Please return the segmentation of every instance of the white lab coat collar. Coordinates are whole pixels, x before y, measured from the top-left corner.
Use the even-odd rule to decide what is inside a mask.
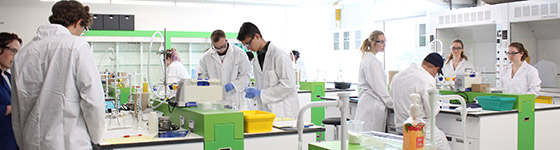
[[[65,27],[59,24],[47,24],[49,25],[44,25],[40,26],[37,30],[37,36],[34,38],[37,40],[44,39],[58,35],[62,34],[65,35],[71,35],[71,32]]]
[[[423,72],[419,75],[422,76],[422,79],[432,79],[436,78],[434,77],[420,65],[413,63],[412,62],[411,67],[412,67],[416,70],[420,72]]]
[[[517,71],[513,76],[511,75],[513,68],[513,63],[510,63],[508,66],[507,70],[508,70],[507,74],[510,79],[512,79],[518,77],[520,73],[522,73],[526,71],[529,64],[525,61],[523,61],[522,65],[520,67]]]
[[[213,50],[212,49],[210,53],[212,57],[215,61],[217,61],[220,66],[219,66],[221,69],[222,64],[226,63],[226,61],[231,60],[231,58],[233,54],[231,54],[233,50],[232,46],[234,46],[234,45],[228,42],[228,46],[227,51],[225,55],[224,61],[223,63],[217,51]]]
[[[272,42],[270,42],[267,50],[265,51],[267,51],[264,58],[268,58],[270,59],[265,59],[264,62],[263,61],[264,68],[263,66],[262,70],[258,59],[258,54],[255,56],[253,61],[255,61],[254,63],[257,68],[258,69],[253,69],[255,70],[262,74],[264,70],[268,70],[270,65],[264,65],[265,64],[268,62],[271,63],[270,56],[272,52],[271,53],[271,48],[275,48],[274,47]]]

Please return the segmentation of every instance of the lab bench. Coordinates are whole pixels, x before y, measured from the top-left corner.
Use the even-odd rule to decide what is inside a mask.
[[[502,149],[518,149],[518,110],[504,111],[497,111],[483,110],[478,112],[468,112],[467,119],[467,130],[468,146],[469,150]],[[560,134],[560,130],[556,129],[560,121],[560,105],[546,104],[535,103],[535,124],[534,128],[535,132],[535,141],[534,145],[536,150],[547,149],[555,149],[557,140],[556,136]],[[464,140],[462,139],[463,131],[461,127],[461,119],[459,111],[443,109],[442,108],[436,118],[437,127],[441,129],[446,135],[452,149],[463,149],[463,144]]]
[[[96,149],[110,150],[115,149],[124,150],[129,149],[140,150],[147,149],[145,150],[162,149],[204,149],[203,138],[195,133],[189,133],[186,137],[176,138],[155,138],[147,140],[121,142],[112,144],[105,141],[99,144],[92,146]],[[244,133],[244,150],[258,150],[265,149],[274,150],[297,149],[298,143],[298,137],[297,130],[293,129],[281,129],[273,128],[271,132],[253,133]],[[305,127],[303,136],[304,142],[308,143],[315,142],[316,136],[316,132],[325,132],[324,128],[317,126],[306,128]],[[110,132],[119,132],[117,129],[112,131],[107,131],[105,135],[110,135]]]

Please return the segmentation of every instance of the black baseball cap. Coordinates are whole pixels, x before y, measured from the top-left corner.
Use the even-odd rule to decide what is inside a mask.
[[[431,53],[425,57],[424,61],[428,62],[432,64],[437,67],[440,67],[439,72],[442,76],[443,74],[442,70],[444,62],[443,57],[437,53]]]

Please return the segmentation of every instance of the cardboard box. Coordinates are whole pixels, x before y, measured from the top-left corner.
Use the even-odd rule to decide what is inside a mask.
[[[489,91],[490,85],[491,84],[472,84],[471,90],[473,91],[471,92],[481,92],[485,93]]]

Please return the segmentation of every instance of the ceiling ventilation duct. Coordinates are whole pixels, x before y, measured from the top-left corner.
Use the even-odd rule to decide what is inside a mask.
[[[524,0],[481,0],[484,2],[488,4],[495,4],[506,3],[511,2],[522,1],[526,1]]]

